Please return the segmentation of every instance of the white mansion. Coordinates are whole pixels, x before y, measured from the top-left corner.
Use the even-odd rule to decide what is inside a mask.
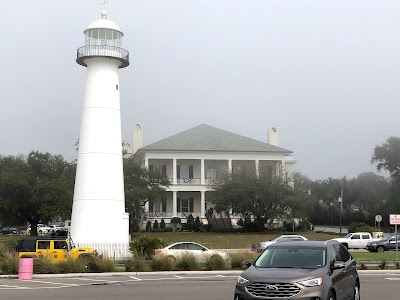
[[[200,125],[146,146],[142,147],[142,130],[139,124],[134,127],[132,152],[141,156],[144,166],[150,170],[163,172],[169,178],[171,185],[166,188],[165,197],[159,200],[152,199],[145,204],[148,212],[148,219],[151,221],[164,219],[167,224],[173,216],[185,219],[190,213],[195,217],[205,218],[206,210],[213,205],[207,200],[209,193],[212,193],[210,186],[218,178],[219,174],[230,172],[244,171],[251,168],[255,169],[257,173],[261,171],[270,172],[277,170],[291,170],[295,162],[291,151],[278,147],[278,131],[274,128],[268,131],[266,143],[213,127],[206,125]]]

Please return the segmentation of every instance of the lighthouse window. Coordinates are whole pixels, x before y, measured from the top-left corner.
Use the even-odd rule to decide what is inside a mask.
[[[112,38],[112,30],[108,29],[106,29],[106,39],[111,40]]]
[[[105,39],[106,36],[105,29],[99,29],[99,38],[101,39]]]

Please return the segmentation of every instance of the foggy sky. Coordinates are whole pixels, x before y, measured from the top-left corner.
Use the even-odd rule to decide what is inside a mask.
[[[400,136],[399,122],[400,56],[400,1],[371,0],[293,1],[245,0],[111,0],[106,7],[110,19],[118,24],[124,33],[123,47],[130,52],[131,66],[120,71],[121,106],[123,139],[130,144],[133,126],[138,122],[143,128],[145,145],[201,124],[206,124],[263,141],[269,128],[277,127],[280,138],[280,146],[293,151],[297,162],[296,169],[312,179],[354,177],[363,172],[377,170],[370,162],[374,147],[383,143],[390,136]],[[86,70],[75,62],[77,48],[84,45],[84,31],[91,22],[99,18],[103,6],[96,4],[100,1],[13,0],[2,2],[1,82],[0,155],[28,154],[32,150],[47,151],[53,154],[62,154],[68,161],[78,157],[74,145],[79,136]]]

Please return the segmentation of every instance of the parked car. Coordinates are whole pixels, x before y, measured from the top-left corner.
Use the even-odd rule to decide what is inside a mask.
[[[298,241],[306,240],[308,239],[303,236],[299,235],[283,235],[276,237],[268,241],[257,243],[259,244],[252,244],[251,249],[252,250],[257,252],[261,252],[265,250],[267,247],[271,245],[279,242]]]
[[[65,237],[42,237],[28,237],[20,239],[16,248],[19,257],[28,256],[33,257],[44,258],[48,258],[51,262],[58,263],[67,261],[69,256],[73,261],[79,258],[94,256],[98,255],[97,251],[91,248],[87,247],[75,247],[71,240]]]
[[[368,243],[377,241],[381,239],[382,238],[372,238],[372,235],[368,232],[357,232],[353,233],[350,233],[343,237],[344,238],[339,238],[331,239],[337,241],[343,245],[346,249],[366,249]]]
[[[396,250],[396,236],[394,235],[388,235],[377,241],[369,242],[366,247],[368,251],[373,252],[377,252],[382,253],[386,251],[395,250]],[[400,249],[400,235],[398,235],[397,238],[397,248]]]
[[[8,227],[0,229],[0,235],[22,235],[23,233],[22,231],[16,228],[13,228]]]
[[[336,300],[352,299],[360,300],[360,281],[356,267],[356,262],[345,248],[339,243],[335,241],[295,241],[277,243],[269,246],[255,261],[250,260],[246,262],[248,268],[238,277],[234,294],[234,300],[271,299],[313,299]]]
[[[66,230],[65,229],[65,227],[60,225],[49,225],[50,228],[49,233],[56,233],[62,231]]]
[[[218,250],[211,250],[202,245],[192,242],[178,242],[161,249],[155,249],[155,257],[158,258],[164,256],[169,256],[175,258],[175,259],[180,258],[185,255],[192,255],[200,261],[204,261],[209,257],[213,255],[219,255],[225,260],[229,260],[229,254],[226,252]]]
[[[37,230],[38,234],[46,234],[50,233],[51,228],[47,225],[43,224],[37,224]],[[30,234],[31,230],[31,225],[29,225],[27,229],[27,234]]]

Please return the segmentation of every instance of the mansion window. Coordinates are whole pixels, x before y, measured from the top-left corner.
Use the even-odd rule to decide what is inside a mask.
[[[149,171],[152,172],[157,172],[163,175],[166,175],[166,165],[155,164],[151,164],[150,166],[149,164]]]
[[[162,212],[166,212],[166,198],[164,198],[158,201],[149,200],[149,212],[155,213]]]
[[[193,165],[177,165],[177,178],[186,179],[192,179],[193,177]]]
[[[180,212],[193,212],[194,210],[194,198],[188,198],[182,197],[184,198],[177,198],[177,211]]]

